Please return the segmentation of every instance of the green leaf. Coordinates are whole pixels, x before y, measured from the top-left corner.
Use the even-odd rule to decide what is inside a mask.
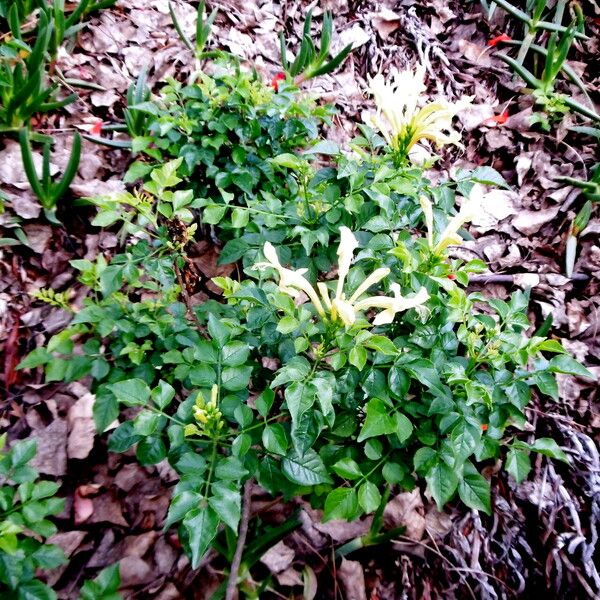
[[[107,386],[109,390],[113,392],[118,401],[121,402],[127,406],[134,406],[145,405],[149,400],[151,392],[147,384],[142,380],[138,378],[134,378],[115,383]]]
[[[240,480],[249,473],[240,460],[233,456],[228,456],[230,457],[220,459],[215,470],[215,475],[217,479],[228,480]]]
[[[282,460],[282,471],[289,480],[299,485],[306,485],[310,486],[320,484],[330,483],[331,481],[326,468],[319,455],[314,450],[308,449],[303,456],[299,456],[294,449]]]
[[[466,462],[463,477],[459,482],[458,491],[461,500],[468,506],[476,510],[481,510],[487,514],[491,514],[490,484],[472,465]]]
[[[246,241],[240,238],[236,238],[227,242],[221,250],[217,264],[220,265],[230,264],[238,261],[247,253],[250,247]]]
[[[45,364],[49,362],[53,358],[51,354],[45,348],[41,347],[35,349],[31,352],[17,365],[17,369],[26,369],[35,368]]]
[[[135,418],[133,422],[134,426],[134,432],[139,435],[144,436],[150,436],[157,430],[160,419],[160,415],[154,412],[147,410],[142,410]]]
[[[151,395],[153,401],[159,409],[163,410],[170,404],[173,399],[175,395],[175,389],[168,383],[161,379],[156,387],[152,390]]]
[[[443,506],[452,498],[458,486],[458,479],[454,471],[445,463],[439,460],[427,471],[426,478],[429,490],[434,499],[439,510],[442,510]]]
[[[221,384],[226,390],[233,391],[239,391],[247,388],[249,384],[250,378],[252,371],[252,366],[248,366],[246,367],[227,367],[222,371],[221,378]]]
[[[337,488],[330,492],[326,498],[325,503],[323,520],[327,521],[335,519],[341,519],[349,521],[353,520],[359,511],[357,494],[354,488],[343,488]]]
[[[413,426],[410,420],[403,414],[399,412],[395,412],[394,417],[397,436],[401,444],[409,439],[413,431]]]
[[[19,583],[18,590],[18,595],[13,597],[19,600],[56,600],[57,597],[55,592],[49,587],[37,579],[32,579],[30,580]],[[2,570],[2,566],[0,563],[0,573]]]
[[[360,371],[362,371],[366,363],[367,359],[367,353],[366,349],[362,346],[353,346],[349,354],[349,362],[354,366]]]
[[[288,363],[278,370],[276,375],[271,385],[272,388],[288,383],[292,381],[297,382],[302,381],[308,377],[311,369],[311,365],[306,358],[299,356],[294,356]]]
[[[543,351],[558,353],[562,354],[567,352],[560,342],[556,340],[552,339],[548,339],[543,341],[537,346],[538,350]]]
[[[211,313],[208,318],[208,331],[212,338],[217,342],[220,347],[223,347],[229,340],[231,336],[231,332],[229,328],[220,321],[215,315]]]
[[[336,474],[345,479],[352,480],[358,479],[362,477],[362,473],[359,466],[353,459],[347,457],[339,460],[334,464],[331,468]]]
[[[381,435],[388,435],[396,432],[396,420],[390,415],[391,409],[382,400],[375,398],[367,402],[366,411],[366,418],[357,440],[359,443],[369,438]]]
[[[488,166],[482,166],[475,169],[472,171],[470,179],[473,181],[486,185],[502,187],[509,189],[511,188],[500,173],[494,169]]]
[[[130,420],[118,426],[109,438],[109,449],[113,452],[124,452],[138,442],[142,437],[133,432],[133,424]]]
[[[247,361],[250,350],[249,346],[243,342],[239,341],[233,341],[226,344],[222,349],[222,361],[224,366],[234,367],[243,365]]]
[[[398,350],[392,341],[388,338],[384,336],[380,335],[373,335],[363,342],[364,346],[374,350],[388,356],[393,356],[398,354]]]
[[[119,567],[119,562],[102,570],[96,578],[91,581],[86,581],[82,587],[80,600],[118,600],[122,597],[117,593],[121,582]]]
[[[360,505],[366,513],[371,513],[378,509],[381,502],[381,495],[376,485],[366,480],[360,487],[358,491],[358,500]]]
[[[93,416],[97,432],[102,433],[118,418],[119,412],[119,408],[117,399],[111,393],[97,394],[93,407]]]
[[[298,423],[304,414],[305,414],[312,408],[315,403],[318,391],[316,387],[311,384],[293,382],[285,391],[285,397],[288,409],[290,413],[293,423]]]
[[[208,224],[215,225],[221,221],[225,214],[228,208],[226,205],[220,204],[209,204],[204,208],[203,217],[204,222]]]
[[[197,569],[203,556],[216,536],[220,520],[218,515],[212,507],[208,506],[206,507],[193,509],[184,517],[183,526],[187,533],[191,552],[191,563],[193,569]]]
[[[171,501],[164,527],[165,531],[175,523],[182,520],[190,511],[199,507],[202,499],[201,494],[189,490],[185,490],[174,495]]]
[[[540,392],[547,395],[557,402],[559,399],[559,394],[558,385],[554,374],[544,371],[540,371],[532,373],[532,379],[535,384],[539,388]]]
[[[531,469],[530,459],[529,458],[528,453],[520,450],[511,449],[507,454],[506,463],[506,470],[515,480],[519,484],[525,480]]]
[[[274,401],[275,395],[274,391],[270,388],[266,388],[255,400],[255,406],[259,413],[263,418],[267,417],[272,406]]]
[[[239,491],[234,484],[226,484],[222,482],[215,482],[211,487],[212,496],[208,501],[210,505],[216,512],[222,521],[234,531],[237,531],[238,526],[241,514],[241,496]]]
[[[142,438],[138,443],[136,451],[136,455],[139,461],[143,465],[151,465],[159,463],[166,457],[167,453],[164,443],[160,437],[152,436]]]
[[[289,445],[285,430],[281,424],[276,423],[271,425],[266,426],[262,434],[262,441],[264,446],[267,451],[278,455],[285,456]]]
[[[401,483],[405,478],[409,469],[400,464],[392,462],[387,462],[382,469],[382,475],[386,482],[392,485]]]
[[[556,441],[550,438],[538,438],[532,445],[528,445],[529,449],[545,456],[568,463],[570,462],[568,457],[562,449],[558,445]]]
[[[291,316],[285,316],[281,318],[277,325],[277,331],[285,335],[297,331],[299,327],[299,323],[297,319]]]
[[[304,163],[300,158],[293,154],[289,153],[284,153],[268,160],[273,164],[285,167],[296,170],[300,168]]]
[[[565,354],[564,354],[553,357],[549,362],[548,371],[574,375],[580,377],[591,379],[595,379],[592,373],[580,363],[570,356]]]

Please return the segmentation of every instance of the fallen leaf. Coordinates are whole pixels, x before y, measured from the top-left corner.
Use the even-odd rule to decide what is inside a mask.
[[[89,486],[80,486],[75,491],[73,504],[74,514],[74,521],[76,525],[82,524],[90,518],[94,511],[94,504],[92,500],[86,496],[85,489]]]
[[[70,430],[68,438],[67,451],[69,458],[82,459],[86,458],[89,454],[94,444],[96,430],[92,412],[95,399],[94,395],[88,392],[79,398],[71,407],[68,412],[67,418]]]
[[[384,521],[387,529],[392,529],[402,526],[406,528],[403,535],[413,540],[418,541],[422,538],[425,530],[424,506],[419,488],[415,488],[413,491],[400,494],[392,498],[387,504],[384,510]]]
[[[261,556],[260,560],[274,574],[279,573],[291,566],[295,556],[295,551],[285,545],[283,541],[280,541]]]
[[[344,596],[346,600],[367,600],[364,573],[361,563],[357,561],[353,561],[342,558],[341,564],[337,572],[341,585],[344,590]]]
[[[67,421],[56,417],[46,428],[35,430],[32,435],[37,441],[37,454],[32,462],[32,466],[41,473],[56,476],[61,476],[66,474],[67,470]]]

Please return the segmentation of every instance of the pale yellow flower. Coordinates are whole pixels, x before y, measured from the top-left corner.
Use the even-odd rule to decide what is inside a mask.
[[[431,202],[427,196],[423,195],[419,198],[420,204],[424,214],[425,222],[427,230],[427,238],[429,247],[433,247],[433,206]]]
[[[282,292],[286,293],[293,298],[297,298],[300,292],[304,292],[310,299],[318,313],[322,316],[325,316],[325,312],[319,298],[317,293],[309,282],[304,276],[308,269],[300,269],[294,270],[288,269],[282,266],[279,260],[276,250],[270,242],[266,242],[263,249],[263,252],[268,262],[264,263],[259,263],[254,266],[258,269],[273,268],[277,270],[280,278],[279,282],[279,286]]]
[[[389,275],[390,269],[383,267],[377,269],[363,281],[349,298],[345,297],[344,286],[358,242],[352,232],[346,227],[340,227],[340,243],[338,247],[338,278],[335,295],[332,299],[324,282],[317,282],[318,293],[303,276],[307,269],[292,270],[284,267],[280,264],[275,248],[269,243],[265,244],[264,253],[269,262],[256,264],[255,267],[260,269],[271,267],[277,270],[280,276],[279,287],[281,291],[296,298],[301,290],[308,296],[321,317],[328,315],[332,321],[339,320],[348,327],[355,323],[359,312],[374,308],[384,308],[383,312],[376,316],[373,323],[377,325],[392,322],[396,313],[424,303],[429,297],[424,287],[412,298],[402,298],[398,284],[391,285],[395,297],[377,296],[369,297],[363,300],[358,300],[368,289]]]
[[[391,80],[386,82],[381,72],[369,80],[369,90],[374,97],[378,113],[370,118],[371,124],[379,130],[393,149],[407,156],[416,144],[425,138],[439,147],[450,144],[461,146],[460,135],[453,127],[452,121],[458,111],[468,104],[468,99],[453,104],[443,98],[419,107],[419,101],[426,89],[424,81],[426,68],[418,64],[416,70],[395,71]]]
[[[476,212],[478,204],[474,201],[465,199],[457,215],[451,218],[446,227],[440,235],[439,240],[433,249],[435,253],[439,253],[446,249],[450,244],[460,244],[462,239],[457,232],[462,226],[476,218],[478,212]]]
[[[373,322],[374,325],[380,325],[392,323],[396,314],[423,304],[429,299],[429,294],[423,286],[413,297],[408,298],[401,296],[400,285],[393,283],[390,287],[395,297],[379,296],[369,297],[362,301],[358,302],[354,309],[359,310],[364,310],[370,308],[384,308],[382,312],[378,313]]]
[[[440,253],[452,244],[461,244],[462,238],[458,235],[458,231],[462,226],[471,221],[477,216],[477,210],[478,204],[475,200],[465,199],[457,215],[451,218],[447,225],[440,235],[438,242],[434,244],[433,217],[433,207],[431,201],[424,194],[419,200],[424,215],[427,232],[427,238],[429,247],[436,253]]]

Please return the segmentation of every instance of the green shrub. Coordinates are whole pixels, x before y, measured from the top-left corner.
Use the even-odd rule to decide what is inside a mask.
[[[4,450],[6,433],[0,439],[0,595],[7,600],[23,600],[27,598],[56,599],[56,594],[36,577],[36,571],[56,568],[67,560],[59,547],[45,543],[45,539],[56,533],[56,527],[47,517],[60,513],[64,507],[64,500],[56,497],[59,485],[53,482],[39,480],[37,472],[28,464],[36,454],[36,440],[29,440],[14,443],[9,450]]]

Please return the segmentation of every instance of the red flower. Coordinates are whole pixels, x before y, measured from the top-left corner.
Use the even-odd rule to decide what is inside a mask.
[[[489,40],[487,43],[488,46],[495,46],[500,43],[505,42],[512,41],[511,37],[505,33],[502,34],[497,36]]]
[[[278,72],[273,78],[270,83],[271,87],[276,91],[274,92],[278,92],[278,90],[279,82],[284,80],[286,79],[286,75],[282,72]]]
[[[503,125],[508,120],[509,116],[507,109],[500,114],[489,118],[484,121],[484,124],[487,124],[492,125],[490,124]]]
[[[99,119],[92,127],[90,131],[91,134],[94,135],[99,136],[101,133],[103,125],[103,121]]]
[[[447,277],[449,280],[454,280],[456,279],[456,275],[455,274],[451,274],[447,275]]]
[[[481,426],[481,430],[483,431],[487,431],[488,427],[488,425],[486,424],[482,424]]]

